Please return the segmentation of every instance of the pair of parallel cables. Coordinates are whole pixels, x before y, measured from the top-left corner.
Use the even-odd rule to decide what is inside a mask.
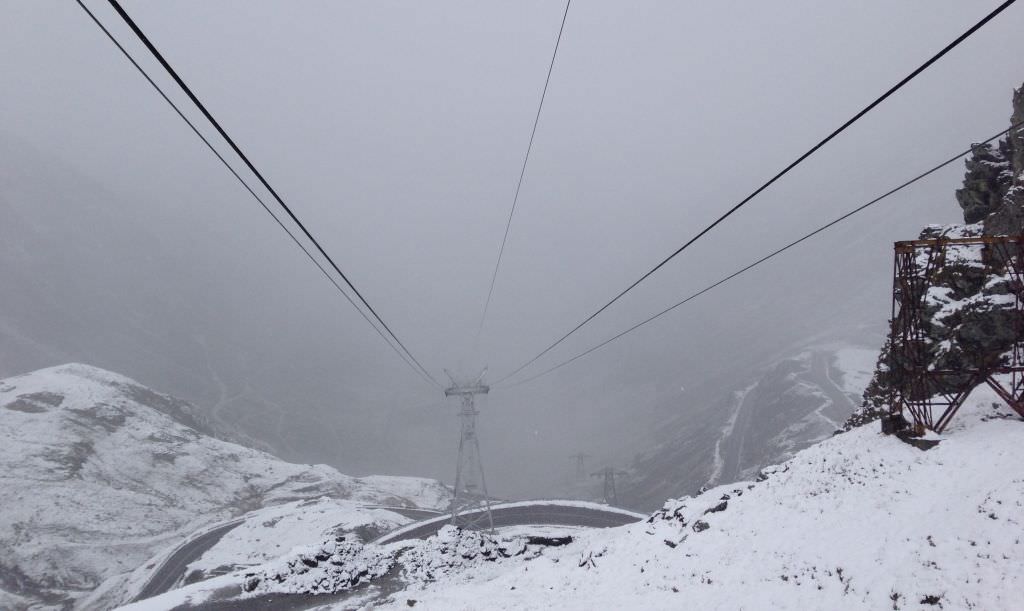
[[[216,120],[117,0],[107,0],[112,7],[258,180],[320,255],[356,296],[369,314],[359,307],[318,259],[256,193],[81,0],[75,0],[79,5],[129,61],[277,223],[385,341],[409,366],[428,382],[439,388],[439,384],[414,356],[352,283],[312,234]],[[511,378],[555,348],[737,211],[965,40],[1016,1],[1006,0],[957,38],[735,205],[558,339],[497,382],[498,385]],[[609,339],[540,373],[515,383],[521,384],[545,375],[602,347],[684,304],[914,183],[967,154],[969,150],[950,159],[877,198],[827,224]],[[571,2],[567,0],[565,8],[511,207],[495,265],[477,335],[477,341],[484,326],[537,130]],[[1001,136],[1006,130],[986,142]]]
[[[660,269],[812,155],[963,42],[1016,1],[1006,0],[951,42],[865,107],[733,206],[595,311],[581,321],[573,328],[508,374],[497,380],[494,385],[500,385],[528,367],[574,334]],[[518,382],[523,383],[551,372],[611,342],[724,282],[820,232],[916,181],[960,158],[961,154],[847,215],[840,218],[744,269],[724,279],[716,284],[592,348],[539,374]]]
[[[171,107],[205,145],[285,232],[334,286],[399,357],[426,381],[436,387],[441,388],[440,383],[426,370],[359,291],[324,248],[220,124],[117,0],[107,0],[111,6],[207,120],[269,193],[319,255],[356,297],[366,311],[358,305],[324,265],[241,176],[137,61],[81,0],[76,0],[77,3],[143,77]]]

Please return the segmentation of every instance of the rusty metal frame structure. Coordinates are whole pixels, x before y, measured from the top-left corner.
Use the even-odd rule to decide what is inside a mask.
[[[923,433],[926,428],[940,433],[946,428],[971,391],[982,383],[986,383],[1012,408],[1024,418],[1024,236],[981,236],[966,238],[942,238],[895,242],[892,312],[890,336],[890,371],[895,374],[897,368],[902,369],[906,377],[899,383],[893,384],[890,406],[893,414],[909,413],[916,433]],[[977,246],[981,248],[982,262],[989,269],[996,266],[1006,269],[1015,299],[1015,342],[1010,350],[1010,363],[995,363],[968,370],[941,370],[930,367],[929,343],[926,332],[925,299],[935,273],[945,265],[948,246]],[[994,376],[1008,375],[1009,387]],[[938,408],[942,412],[935,418]]]

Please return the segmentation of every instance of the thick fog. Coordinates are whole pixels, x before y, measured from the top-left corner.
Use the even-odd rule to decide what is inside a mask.
[[[441,381],[444,368],[469,373],[487,365],[491,381],[504,376],[566,332],[732,205],[982,17],[995,2],[576,2],[572,3],[486,323],[477,347],[476,332],[564,6],[558,2],[125,2],[127,9],[416,357]],[[456,407],[409,370],[72,2],[3,0],[0,38],[0,377],[69,361],[86,361],[214,409],[217,416],[267,441],[287,460],[329,463],[348,473],[392,473],[452,479],[458,435]],[[493,392],[482,404],[479,425],[490,491],[507,497],[551,494],[577,450],[621,466],[651,442],[662,418],[685,418],[687,406],[810,342],[879,343],[889,315],[892,240],[915,238],[922,224],[958,221],[954,192],[964,172],[958,163],[640,330],[542,379]],[[1024,7],[1013,7],[529,369],[524,376],[568,358],[1008,126],[1010,88],[1022,84]],[[103,1],[88,5],[209,135],[214,134]]]

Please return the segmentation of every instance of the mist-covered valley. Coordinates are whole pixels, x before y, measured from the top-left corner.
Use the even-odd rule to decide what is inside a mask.
[[[948,384],[910,393],[891,323],[905,293],[894,289],[894,241],[1005,238],[1022,233],[1020,8],[942,3],[744,6],[589,3],[259,3],[3,2],[0,115],[0,423],[2,474],[0,609],[240,608],[287,594],[290,608],[354,608],[419,601],[428,608],[588,608],[597,598],[502,598],[492,587],[534,581],[513,575],[523,561],[597,568],[604,547],[624,567],[662,557],[631,538],[646,527],[675,548],[719,518],[763,513],[795,471],[792,496],[816,495],[828,477],[870,470],[868,444],[900,442],[861,431],[917,402],[953,395]],[[969,447],[1013,447],[1016,424],[1019,288],[1012,254],[996,261],[970,244],[934,283],[922,307],[928,364],[969,378],[962,431]],[[640,608],[673,608],[663,594],[713,577],[672,560],[656,586],[624,585]],[[940,600],[951,608],[1012,608],[1000,594],[1014,578],[1003,574],[991,597],[969,590]],[[768,578],[749,572],[717,575],[733,594],[693,599],[731,608],[754,600],[742,584]],[[828,554],[809,545],[783,564],[814,583]],[[823,586],[828,603],[874,608],[877,592],[846,584],[846,595]],[[966,452],[952,436],[909,418],[908,430],[942,437],[940,457]],[[996,515],[1010,528],[1022,518],[1014,478]],[[803,593],[771,595],[772,609],[828,605]],[[932,476],[932,462],[885,446],[885,456]],[[964,529],[994,537],[1000,528],[970,523],[971,498],[963,499]],[[731,547],[700,541],[699,554],[729,560]],[[869,505],[854,485],[834,498]],[[584,590],[590,578],[557,577],[550,578]],[[893,605],[919,604],[900,589]],[[905,484],[924,503],[926,484]],[[736,502],[749,481],[754,500]]]

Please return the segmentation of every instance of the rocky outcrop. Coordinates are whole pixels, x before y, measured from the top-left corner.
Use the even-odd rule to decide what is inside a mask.
[[[932,274],[925,299],[926,347],[930,367],[947,370],[985,370],[1006,360],[1020,328],[1007,268],[997,252],[984,252],[981,246],[951,245],[946,247],[946,259]],[[965,225],[927,226],[918,237],[924,239],[1011,235],[1024,235],[1024,124],[1024,89],[1014,90],[1011,123],[1014,128],[996,144],[977,145],[967,161],[963,187],[956,191],[956,199],[963,210]],[[845,430],[878,419],[889,402],[892,389],[901,386],[904,368],[890,356],[888,338],[880,355],[874,376],[865,393],[864,406],[843,425]],[[972,380],[950,378],[947,383],[955,387],[969,384]]]
[[[1000,207],[1012,180],[1010,140],[1003,140],[995,144],[983,144],[974,146],[971,158],[966,161],[966,173],[964,179],[964,186],[955,193],[956,199],[963,211],[965,222],[973,224],[985,219]]]
[[[1014,130],[999,144],[1004,165],[999,173],[998,185],[1001,198],[999,204],[984,220],[985,235],[1018,235],[1024,232],[1024,126]],[[1024,125],[1024,86],[1014,92],[1011,125]],[[965,222],[973,222],[966,219],[965,211]]]

